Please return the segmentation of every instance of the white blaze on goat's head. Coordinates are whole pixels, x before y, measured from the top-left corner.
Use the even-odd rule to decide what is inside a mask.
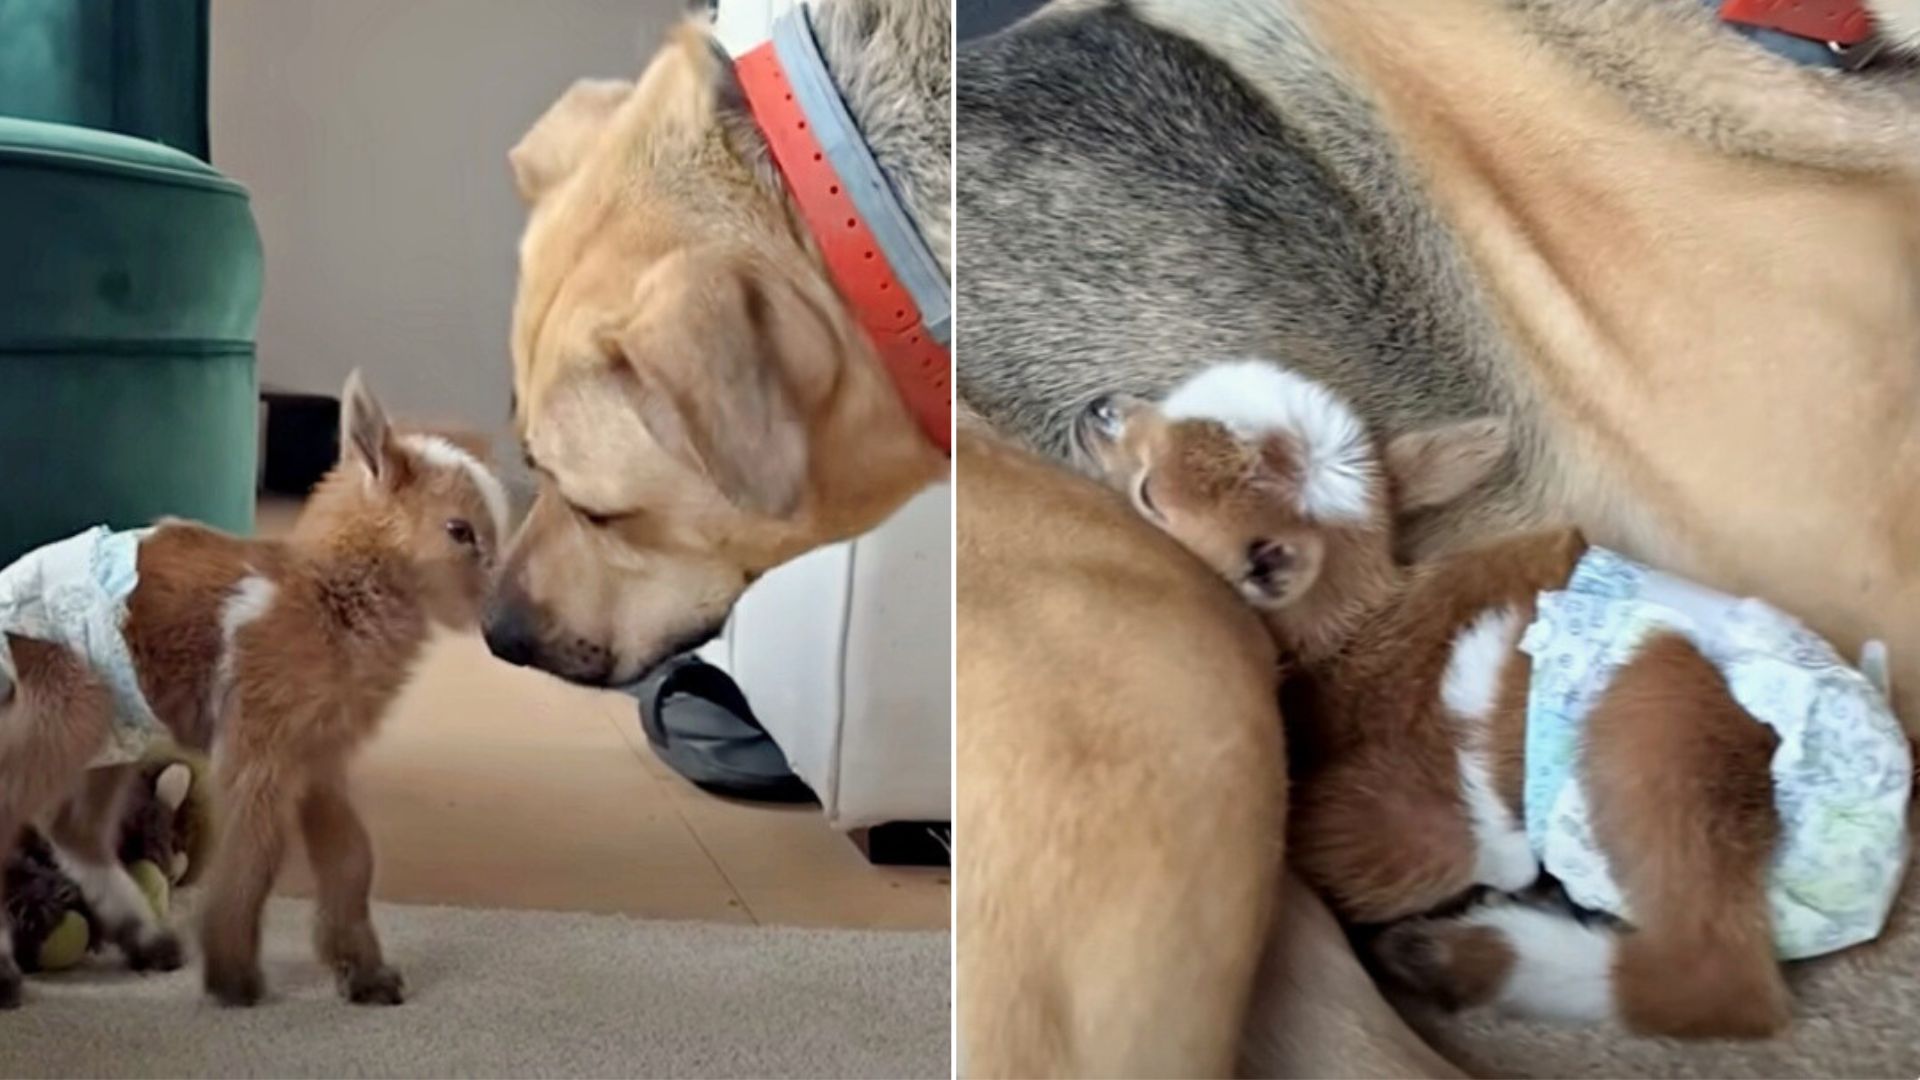
[[[1207,562],[1255,606],[1271,611],[1294,605],[1321,579],[1329,561],[1361,555],[1375,564],[1390,563],[1393,515],[1454,500],[1488,476],[1507,450],[1507,429],[1500,421],[1483,418],[1402,435],[1382,450],[1352,408],[1324,386],[1268,362],[1246,361],[1209,366],[1175,387],[1159,405],[1119,395],[1092,402],[1075,425],[1075,446],[1097,474],[1129,495],[1138,511]]]
[[[1103,398],[1090,407],[1075,431],[1080,449],[1107,481],[1127,492],[1143,515],[1194,551],[1257,607],[1275,609],[1298,601],[1319,577],[1330,529],[1367,529],[1382,520],[1384,496],[1376,452],[1357,416],[1324,387],[1267,363],[1252,361],[1211,366],[1178,385],[1159,406],[1123,397]]]
[[[1363,424],[1349,407],[1324,386],[1264,361],[1242,361],[1211,366],[1178,385],[1160,404],[1160,413],[1170,421],[1211,421],[1226,427],[1235,437],[1251,444],[1277,443],[1264,449],[1267,458],[1286,473],[1280,479],[1293,493],[1300,515],[1317,522],[1349,524],[1370,522],[1378,512],[1380,482],[1374,448]]]

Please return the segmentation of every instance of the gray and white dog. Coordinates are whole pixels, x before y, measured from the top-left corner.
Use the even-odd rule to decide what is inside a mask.
[[[1485,491],[1413,527],[1409,554],[1423,554],[1536,524],[1571,521],[1594,539],[1718,586],[1767,597],[1850,649],[1875,636],[1889,641],[1908,729],[1920,718],[1920,75],[1905,55],[1920,22],[1912,0],[1871,4],[1881,35],[1867,47],[1831,48],[1727,24],[1699,0],[1061,0],[1011,29],[963,48],[957,71],[960,396],[999,431],[1065,459],[1075,417],[1105,393],[1153,395],[1220,358],[1265,357],[1330,384],[1385,435],[1486,414],[1510,421],[1515,450]],[[1915,1074],[1920,1058],[1908,1017],[1920,989],[1920,937],[1900,911],[1884,940],[1796,974],[1802,1024],[1778,1044],[1672,1047],[1595,1031],[1523,1027],[1469,1017],[1424,1028],[1456,1060],[1503,1073],[1633,1075]]]

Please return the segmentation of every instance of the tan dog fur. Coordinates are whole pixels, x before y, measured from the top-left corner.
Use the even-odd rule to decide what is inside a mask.
[[[1529,33],[1517,13],[1484,0],[1307,0],[1303,7],[1372,95],[1467,249],[1523,352],[1522,388],[1542,419],[1534,438],[1550,466],[1542,501],[1562,508],[1591,538],[1731,593],[1760,595],[1803,618],[1851,656],[1869,636],[1887,640],[1908,725],[1920,721],[1920,559],[1920,305],[1920,149],[1911,129],[1885,131],[1804,91],[1804,72],[1699,71],[1704,101],[1745,122],[1780,125],[1789,151],[1804,119],[1807,159],[1821,152],[1887,167],[1815,173],[1794,162],[1728,153],[1636,115],[1625,100]],[[1664,64],[1685,40],[1648,19],[1647,62]],[[1764,469],[1767,498],[1754,498],[1754,470]]]
[[[945,458],[909,416],[869,341],[831,287],[805,225],[797,218],[705,30],[689,22],[672,35],[636,83],[580,83],[549,110],[511,155],[518,186],[529,203],[512,337],[516,426],[541,482],[531,512],[508,552],[486,632],[497,653],[585,683],[621,683],[716,632],[741,591],[760,574],[806,550],[868,530],[945,470]]]
[[[961,1075],[984,1077],[1207,1076],[1229,1073],[1270,916],[1283,846],[1284,768],[1273,651],[1250,613],[1200,565],[1094,485],[962,425],[958,447],[958,647],[956,921]]]

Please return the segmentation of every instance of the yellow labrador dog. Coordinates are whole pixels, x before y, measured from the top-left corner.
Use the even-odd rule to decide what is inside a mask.
[[[805,551],[870,529],[947,469],[942,444],[915,421],[862,325],[829,279],[813,229],[798,211],[731,64],[705,27],[691,21],[674,32],[637,81],[583,81],[569,90],[511,152],[512,173],[531,213],[523,238],[511,343],[516,428],[540,484],[530,512],[507,551],[484,629],[490,647],[503,658],[589,684],[621,684],[717,633],[737,597],[759,574]],[[812,28],[824,64],[908,216],[944,272],[949,256],[949,25],[945,0],[832,0],[813,9]]]

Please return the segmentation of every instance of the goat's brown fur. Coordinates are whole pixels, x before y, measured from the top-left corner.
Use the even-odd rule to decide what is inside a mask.
[[[1629,1027],[1677,1035],[1769,1035],[1788,1021],[1787,991],[1774,953],[1766,896],[1766,870],[1780,832],[1769,771],[1778,737],[1735,702],[1716,668],[1687,640],[1671,634],[1655,637],[1619,672],[1591,714],[1583,763],[1594,828],[1630,906],[1638,915],[1635,932],[1623,938],[1616,970],[1617,997]]]
[[[1471,889],[1476,848],[1461,790],[1459,724],[1445,714],[1439,689],[1457,634],[1483,611],[1509,606],[1529,618],[1537,591],[1562,584],[1585,546],[1575,534],[1560,532],[1526,537],[1423,565],[1407,573],[1396,589],[1384,592],[1372,614],[1357,623],[1339,652],[1306,659],[1290,697],[1303,697],[1302,707],[1286,709],[1297,746],[1304,747],[1290,840],[1294,861],[1348,919],[1378,923],[1427,911]],[[1523,754],[1524,696],[1503,694],[1494,711],[1496,743]],[[1528,660],[1522,653],[1509,659],[1502,680],[1524,679]],[[1517,811],[1519,774],[1514,768],[1505,782]]]
[[[342,463],[315,490],[287,541],[244,540],[186,522],[164,522],[142,540],[122,631],[147,701],[176,743],[214,753],[222,830],[210,870],[202,928],[208,991],[225,1004],[252,1004],[265,992],[258,959],[261,910],[295,827],[305,838],[320,896],[315,946],[352,1002],[399,1003],[402,981],[385,963],[367,910],[373,863],[370,842],[346,790],[346,763],[372,734],[437,624],[458,628],[475,622],[504,523],[479,471],[392,429],[355,376],[345,395]],[[126,770],[85,770],[106,740],[112,713],[106,691],[81,658],[58,647],[16,640],[17,698],[0,709],[0,835],[9,849],[20,825],[49,813],[80,782],[80,791],[55,817],[55,842],[74,857],[108,853],[104,839],[125,788]],[[117,935],[134,966],[178,967],[178,947],[149,912]],[[0,1004],[7,1000],[7,970],[0,967]]]
[[[1133,493],[1136,507],[1236,583],[1243,572],[1242,555],[1265,536],[1321,532],[1318,563],[1296,594],[1263,609],[1276,640],[1298,665],[1284,691],[1295,785],[1289,833],[1290,861],[1351,921],[1398,924],[1380,939],[1386,969],[1444,1002],[1460,1005],[1496,1000],[1524,959],[1502,929],[1461,916],[1413,918],[1465,899],[1479,885],[1518,890],[1529,881],[1484,881],[1483,854],[1462,759],[1480,754],[1493,799],[1521,822],[1529,657],[1517,647],[1518,629],[1532,621],[1538,594],[1564,586],[1587,546],[1572,530],[1525,536],[1410,567],[1393,559],[1394,518],[1453,499],[1498,463],[1504,433],[1462,425],[1406,435],[1374,451],[1370,517],[1317,522],[1284,481],[1314,455],[1304,432],[1263,431],[1207,418],[1167,419],[1148,405],[1104,399],[1081,425],[1079,443],[1112,483]],[[1619,1018],[1638,1031],[1683,1036],[1759,1036],[1778,1030],[1787,1020],[1786,991],[1775,959],[1765,891],[1767,868],[1780,828],[1768,770],[1775,736],[1736,705],[1719,671],[1682,638],[1662,635],[1625,663],[1590,718],[1582,761],[1597,833],[1639,923],[1606,941],[1597,972]],[[1505,634],[1472,673],[1489,688],[1483,714],[1458,716],[1443,687],[1470,628],[1490,613],[1503,613]],[[1532,879],[1540,870],[1522,851],[1517,874]]]

